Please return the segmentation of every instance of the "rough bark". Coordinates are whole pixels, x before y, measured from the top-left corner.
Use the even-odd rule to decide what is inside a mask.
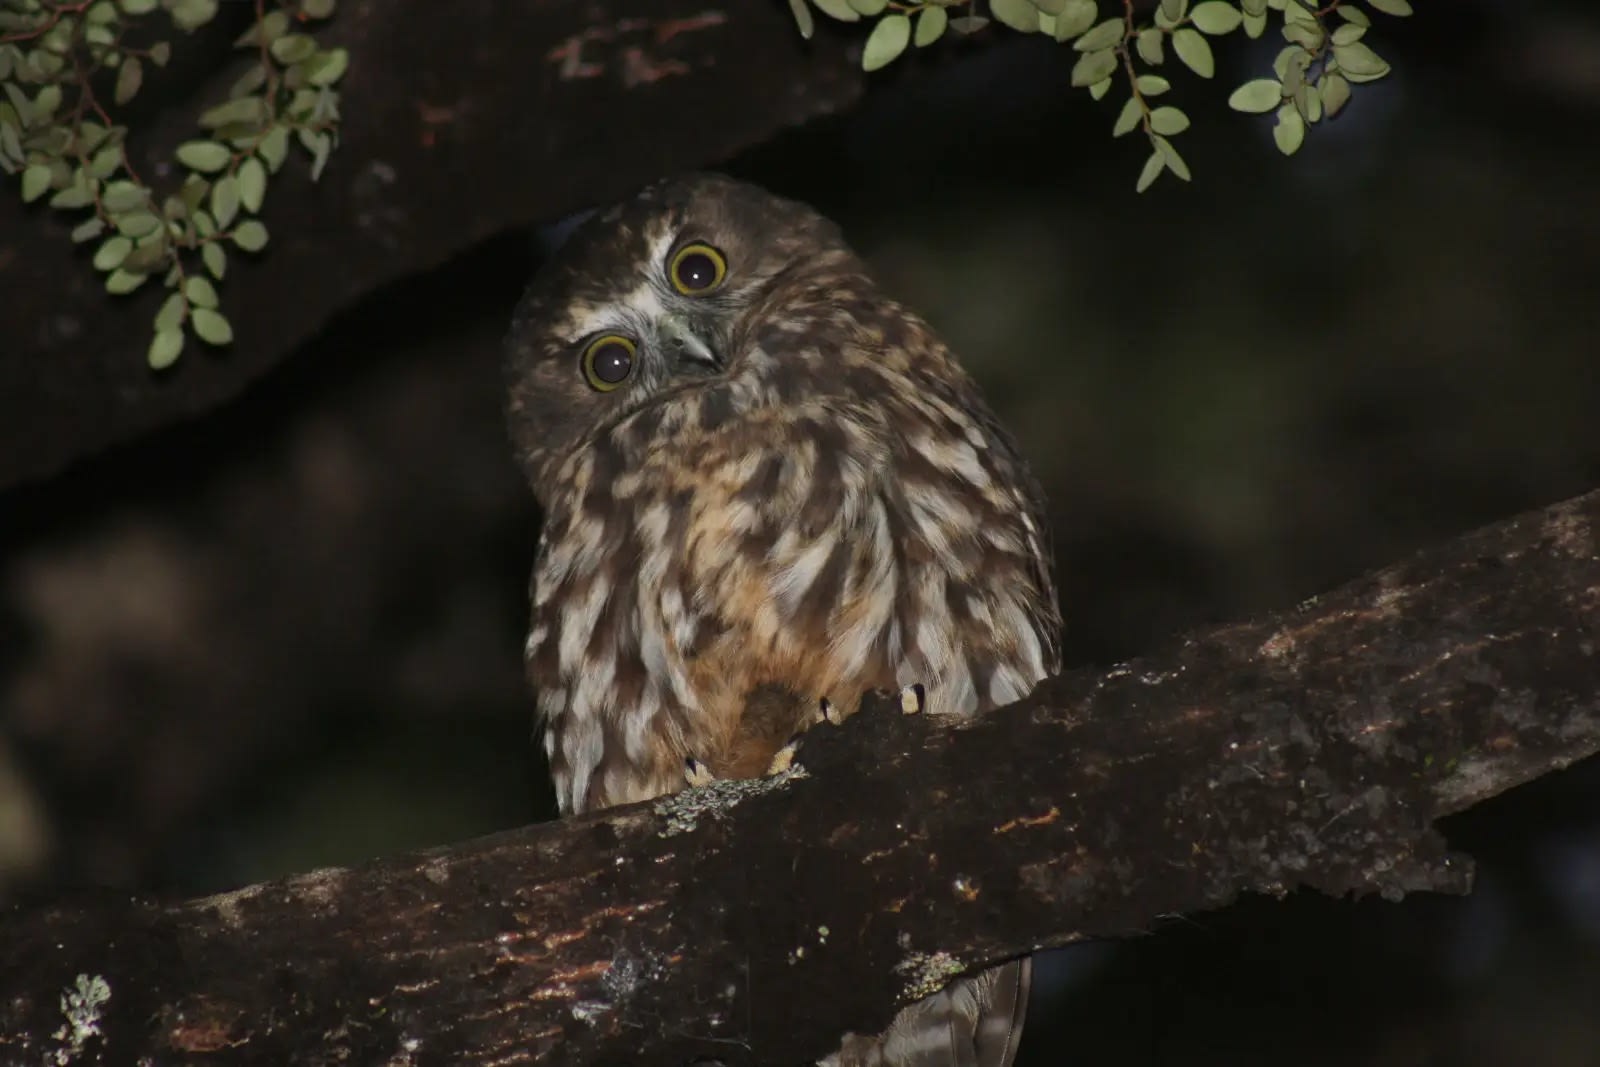
[[[274,237],[264,256],[234,255],[222,297],[238,340],[217,354],[192,341],[174,371],[153,376],[144,364],[150,325],[163,295],[151,284],[131,297],[111,298],[68,231],[81,215],[21,204],[12,187],[0,199],[0,321],[8,324],[0,351],[0,487],[52,473],[70,460],[231,398],[317,331],[338,309],[398,278],[436,265],[490,235],[609,199],[664,173],[714,164],[786,127],[853,103],[864,83],[855,58],[860,35],[834,34],[825,25],[812,43],[801,41],[782,2],[718,5],[689,0],[541,0],[513,3],[443,5],[427,0],[346,3],[318,38],[349,48],[353,61],[343,84],[342,140],[319,184],[312,184],[300,159],[274,179],[263,216]],[[141,94],[132,150],[142,175],[168,173],[173,147],[199,134],[196,115],[225,96],[247,59],[228,45],[251,5],[224,4],[217,25],[174,46],[180,57]]]
[[[790,773],[755,783],[732,783],[360,868],[323,871],[192,902],[65,903],[0,922],[0,1047],[6,1060],[36,1062],[76,1043],[84,1062],[494,1064],[545,1062],[606,1064],[789,1063],[824,1051],[843,1030],[878,1027],[898,1005],[952,975],[1029,949],[1142,930],[1162,916],[1218,908],[1243,893],[1466,891],[1471,861],[1448,853],[1432,822],[1600,749],[1600,672],[1595,642],[1600,606],[1600,492],[1464,536],[1274,617],[1212,629],[1109,671],[1068,673],[993,716],[959,726],[871,705],[843,727],[814,730]],[[95,1009],[68,990],[110,992]]]

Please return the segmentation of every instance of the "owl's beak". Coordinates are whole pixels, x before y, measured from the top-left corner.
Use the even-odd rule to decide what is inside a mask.
[[[679,371],[700,374],[714,373],[722,370],[723,362],[693,321],[686,316],[668,315],[660,320],[660,337]]]

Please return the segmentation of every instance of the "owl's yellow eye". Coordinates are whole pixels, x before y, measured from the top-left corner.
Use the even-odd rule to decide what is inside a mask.
[[[605,334],[588,343],[583,352],[582,363],[586,379],[593,388],[603,392],[615,389],[632,374],[637,347],[632,339],[618,334]]]
[[[717,248],[701,242],[693,242],[678,250],[671,258],[668,271],[672,284],[679,293],[688,296],[702,295],[718,288],[726,276],[727,264],[724,256]]]

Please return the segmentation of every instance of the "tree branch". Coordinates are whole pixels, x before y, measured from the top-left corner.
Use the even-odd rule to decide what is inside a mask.
[[[6,1060],[36,1062],[74,1044],[104,1062],[525,1064],[559,1048],[559,1062],[674,1066],[707,1056],[731,1063],[785,1062],[825,1051],[845,1028],[867,1030],[950,975],[1034,948],[1145,929],[1161,916],[1220,907],[1242,893],[1465,891],[1471,863],[1446,851],[1432,821],[1600,749],[1596,622],[1600,599],[1599,492],[1462,537],[1278,616],[1210,630],[1108,672],[1069,672],[1018,704],[960,726],[871,706],[843,727],[809,734],[795,770],[778,779],[730,784],[355,869],[329,870],[186,903],[123,902],[13,913],[0,922],[0,1050]]]
[[[342,82],[342,140],[320,183],[311,184],[298,157],[274,179],[263,216],[274,240],[257,262],[235,255],[222,296],[238,340],[215,359],[193,343],[173,372],[155,376],[144,363],[161,286],[147,285],[132,297],[110,298],[84,250],[67,239],[78,215],[20,203],[12,187],[0,194],[0,322],[14,324],[0,350],[0,487],[52,473],[70,460],[229,399],[311,337],[335,312],[398,278],[436,266],[492,235],[615,198],[661,174],[713,164],[790,126],[852,104],[863,89],[858,37],[825,24],[813,42],[802,41],[783,2],[712,4],[696,0],[577,0],[443,6],[432,0],[388,0],[342,6],[319,40],[350,49],[351,68]],[[196,116],[224,98],[248,58],[228,46],[251,6],[224,4],[218,22],[193,38],[177,40],[175,63],[142,94],[130,154],[141,174],[167,173],[176,144],[201,135]]]

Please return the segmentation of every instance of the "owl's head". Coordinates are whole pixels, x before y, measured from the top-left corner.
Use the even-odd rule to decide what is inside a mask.
[[[758,325],[782,314],[783,293],[793,297],[841,276],[859,275],[860,265],[834,225],[809,207],[719,175],[689,175],[663,181],[584,222],[541,270],[514,315],[507,345],[511,432],[526,468],[536,474],[632,412],[734,375]]]

